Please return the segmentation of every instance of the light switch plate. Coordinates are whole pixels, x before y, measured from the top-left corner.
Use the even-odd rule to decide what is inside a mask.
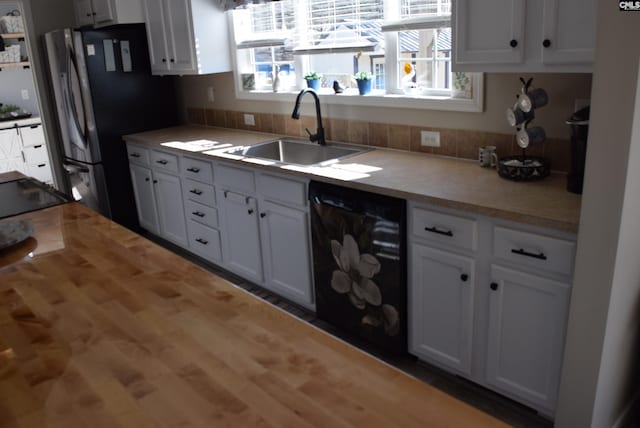
[[[437,131],[421,131],[421,146],[434,147],[440,147],[440,133]]]
[[[23,100],[28,100],[30,98],[29,95],[29,91],[26,89],[22,89],[21,91],[21,95]]]

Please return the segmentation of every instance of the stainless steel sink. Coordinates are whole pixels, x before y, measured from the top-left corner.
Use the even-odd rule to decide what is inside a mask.
[[[251,146],[230,149],[224,152],[230,154],[272,160],[285,163],[304,165],[311,165],[333,160],[343,159],[343,158],[368,151],[368,149],[362,149],[340,145],[333,144],[321,145],[301,141],[281,139]]]

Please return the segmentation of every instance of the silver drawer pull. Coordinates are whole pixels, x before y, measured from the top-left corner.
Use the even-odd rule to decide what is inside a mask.
[[[191,193],[199,196],[199,194],[200,196],[203,192],[197,189],[193,189],[189,191]]]
[[[424,227],[425,231],[426,231],[437,234],[453,237],[453,232],[450,230],[444,230],[438,229],[435,227]]]
[[[157,160],[156,163],[163,165],[169,164],[168,163],[168,161],[163,159],[161,160]]]
[[[188,168],[187,171],[194,173],[199,173],[200,169],[195,167],[191,167],[193,168]]]
[[[201,212],[197,211],[195,212],[192,213],[192,214],[201,218],[205,217],[205,214]]]
[[[204,245],[207,245],[208,243],[208,241],[201,238],[196,238],[198,239],[194,240]]]
[[[512,249],[511,251],[512,253],[520,255],[538,259],[543,260],[547,260],[547,256],[543,253],[541,252],[537,254],[535,253],[528,252],[521,248],[519,249]]]

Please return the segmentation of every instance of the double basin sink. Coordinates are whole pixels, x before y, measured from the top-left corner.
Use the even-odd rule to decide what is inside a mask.
[[[245,146],[226,150],[225,153],[255,158],[270,160],[287,164],[308,165],[312,165],[337,161],[345,158],[351,156],[369,151],[369,149],[364,149],[335,144],[320,145],[308,142],[285,139],[281,139],[249,146]]]

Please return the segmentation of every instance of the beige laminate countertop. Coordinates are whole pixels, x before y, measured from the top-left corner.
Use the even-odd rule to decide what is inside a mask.
[[[336,164],[322,167],[314,166],[306,167],[288,166],[251,159],[228,156],[220,153],[232,146],[249,145],[271,140],[278,135],[231,129],[188,125],[128,135],[124,137],[125,141],[151,147],[242,163],[247,166],[304,176],[317,180],[420,202],[426,202],[450,208],[459,209],[502,219],[520,222],[574,233],[578,230],[581,196],[566,192],[566,176],[562,174],[552,174],[543,180],[535,182],[514,182],[499,177],[495,170],[482,168],[474,161],[386,149],[377,149],[344,159]],[[173,142],[187,142],[199,140],[208,140],[225,144],[226,148],[196,153],[164,145]]]

